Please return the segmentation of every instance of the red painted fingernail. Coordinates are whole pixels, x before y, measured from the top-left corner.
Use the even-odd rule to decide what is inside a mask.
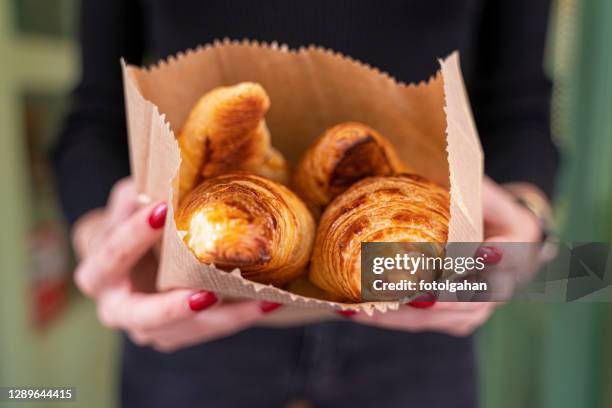
[[[269,313],[275,310],[281,306],[282,306],[282,304],[266,301],[261,301],[259,305],[260,308],[263,313]]]
[[[154,207],[150,214],[148,221],[152,229],[159,229],[163,227],[165,222],[167,211],[167,203],[161,203]]]
[[[350,317],[356,314],[357,314],[357,312],[353,310],[337,310],[336,313],[342,316],[346,317]]]
[[[426,293],[424,294],[419,296],[415,298],[415,299],[408,303],[409,306],[422,309],[431,307],[436,304],[436,299],[434,295],[431,293]]]
[[[483,262],[486,264],[492,265],[496,264],[500,262],[503,256],[503,251],[499,248],[488,246],[480,246],[476,253],[476,257],[480,257],[483,258]]]
[[[195,293],[190,296],[188,301],[190,309],[195,312],[203,310],[215,304],[218,300],[217,296],[213,292],[203,291]]]

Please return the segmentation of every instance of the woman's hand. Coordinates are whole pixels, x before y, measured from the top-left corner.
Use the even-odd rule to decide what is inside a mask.
[[[187,289],[178,289],[156,294],[154,287],[157,261],[151,250],[162,235],[167,208],[164,202],[139,208],[136,193],[131,179],[125,179],[115,184],[107,207],[103,210],[95,210],[82,217],[75,226],[73,238],[75,248],[81,260],[75,273],[75,281],[81,291],[96,301],[99,320],[107,327],[124,330],[134,342],[140,345],[149,345],[161,351],[168,351],[233,334],[250,326],[265,313],[274,310],[278,305],[265,302],[243,301],[223,304],[214,293]]]
[[[391,329],[419,332],[424,331],[431,331],[440,332],[456,336],[465,336],[470,334],[477,328],[487,321],[499,302],[442,302],[436,303],[433,296],[425,296],[402,307],[397,312],[376,313],[372,316],[368,316],[363,313],[351,315],[351,319],[360,323]],[[502,265],[503,252],[499,247],[495,247],[494,243],[511,242],[536,242],[540,240],[542,232],[539,221],[530,211],[515,202],[514,197],[501,187],[487,178],[483,184],[483,208],[485,241],[493,244],[489,246],[481,246],[478,251],[477,256],[483,256],[487,265]]]

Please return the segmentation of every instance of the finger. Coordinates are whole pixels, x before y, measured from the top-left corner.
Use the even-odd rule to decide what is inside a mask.
[[[126,330],[126,332],[131,341],[135,344],[142,347],[147,346],[151,344],[151,339],[143,333],[139,331],[133,330]]]
[[[494,310],[500,303],[496,302],[450,302],[440,306],[446,306],[444,309],[440,308],[435,317],[432,317],[425,326],[425,330],[430,330],[439,331],[456,336],[465,336],[471,333],[485,322]]]
[[[478,248],[475,255],[476,258],[482,258],[484,264],[490,265],[494,265],[500,263],[503,257],[503,250],[499,246],[489,245],[483,245]],[[491,242],[500,242],[498,241],[488,241]]]
[[[112,189],[106,206],[103,212],[103,222],[97,233],[90,242],[92,245],[96,245],[110,233],[116,225],[118,225],[135,212],[138,208],[138,203],[136,199],[136,191],[132,179],[128,177],[117,182]]]
[[[127,317],[127,323],[136,329],[143,331],[155,330],[161,328],[170,326],[180,322],[193,318],[196,313],[205,309],[194,310],[191,306],[190,299],[194,294],[192,289],[178,289],[169,292],[152,294],[147,295],[143,294],[132,294],[130,301],[132,306],[131,311]],[[220,300],[211,292],[205,292],[209,294],[207,308],[220,303]]]
[[[421,309],[429,308],[435,305],[437,301],[436,297],[433,293],[429,292],[418,296],[406,304],[409,305],[408,306]]]
[[[188,305],[191,310],[195,312],[201,311],[206,309],[210,307],[215,304],[219,304],[219,299],[215,293],[208,291],[201,290],[191,295],[188,300]]]
[[[343,317],[351,317],[357,314],[358,312],[354,310],[336,310],[335,313]]]
[[[541,226],[537,218],[533,213],[517,203],[513,195],[497,184],[488,179],[486,179],[482,187],[484,228],[487,241],[492,242],[527,242],[538,241],[541,236]]]
[[[258,320],[264,314],[258,301],[252,300],[225,304],[221,307],[210,310],[195,316],[194,319],[203,325],[224,332],[231,332],[245,327]]]
[[[424,324],[425,324],[424,319],[430,316],[429,309],[419,309],[408,308],[395,311],[391,311],[384,313],[375,313],[371,316],[364,313],[359,313],[351,317],[351,321],[395,330],[410,331],[421,331]]]
[[[488,320],[496,305],[495,303],[487,303],[466,317],[456,319],[451,325],[446,325],[444,321],[439,322],[440,326],[440,330],[448,334],[458,337],[464,337],[471,334]]]
[[[233,334],[250,326],[265,313],[257,301],[242,301],[237,303],[227,304],[222,304],[217,307],[211,308],[170,326],[166,326],[147,332],[145,336],[157,350],[167,352],[183,347],[228,336]]]
[[[79,260],[86,258],[89,253],[91,248],[95,246],[95,242],[98,236],[103,232],[106,218],[104,209],[94,209],[80,217],[76,222],[72,230],[72,240],[75,252]]]
[[[111,192],[107,206],[107,216],[109,225],[117,225],[136,212],[139,206],[137,199],[137,194],[135,186],[131,177],[123,179],[116,183]]]
[[[439,302],[429,310],[433,312],[442,311],[449,311],[456,312],[471,313],[475,311],[491,305],[495,306],[501,303],[499,302]]]
[[[131,293],[127,290],[117,291],[105,291],[98,301],[102,317],[108,325],[137,333],[158,330],[171,326],[179,322],[192,318],[196,313],[189,306],[189,298],[194,294],[192,289],[176,289],[167,292],[151,294]]]
[[[430,330],[445,331],[441,329],[451,329],[457,326],[463,326],[466,322],[478,316],[478,312],[483,309],[490,309],[494,308],[496,304],[491,302],[438,302],[432,307],[428,309],[401,308],[401,310],[384,313],[376,313],[372,316],[368,316],[364,314],[358,314],[351,318],[354,321],[366,324],[371,324],[391,329],[409,331],[419,331]]]
[[[102,286],[111,284],[120,278],[125,277],[136,263],[153,245],[161,236],[167,208],[164,202],[156,205],[150,205],[139,210],[113,230],[97,249],[92,249],[92,254],[79,264],[75,278],[80,289],[90,296],[95,296]]]
[[[506,219],[508,209],[512,207],[514,200],[510,194],[497,184],[486,178],[486,182],[482,183],[483,211],[483,215],[486,221],[501,219]]]

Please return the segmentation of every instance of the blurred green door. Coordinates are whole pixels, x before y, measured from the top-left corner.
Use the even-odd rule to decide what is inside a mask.
[[[555,46],[552,62],[556,85],[553,107],[553,128],[563,151],[563,163],[558,190],[557,204],[563,239],[570,241],[611,241],[612,234],[612,2],[608,0],[558,0],[556,5],[555,24],[552,34]],[[612,307],[606,303],[575,303],[571,304],[515,304],[504,306],[479,334],[482,383],[482,406],[486,408],[519,407],[572,408],[611,407],[612,357],[606,346],[612,339]]]

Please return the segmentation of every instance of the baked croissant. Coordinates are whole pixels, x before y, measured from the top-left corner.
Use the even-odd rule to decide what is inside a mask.
[[[314,220],[303,202],[288,188],[267,178],[242,172],[234,172],[205,180],[185,197],[179,206],[175,217],[177,228],[183,235],[184,242],[201,262],[214,264],[221,269],[229,270],[240,268],[244,277],[258,282],[280,286],[290,281],[302,273],[310,257],[315,231]]]
[[[288,183],[288,167],[282,155],[271,146],[270,135],[265,123],[264,116],[270,106],[270,99],[261,85],[255,83],[245,82],[233,86],[216,88],[204,95],[193,108],[179,135],[178,141],[182,157],[179,176],[179,192],[181,199],[203,179],[236,170],[242,170],[262,175],[282,183]]]
[[[338,195],[347,189],[355,182],[369,176],[383,176],[406,172],[407,168],[398,157],[393,147],[389,141],[375,130],[363,124],[355,122],[346,122],[328,129],[311,145],[299,163],[293,178],[293,188],[307,204],[315,216],[320,215],[322,209]]]
[[[387,177],[371,177],[358,182],[336,198],[325,210],[321,217],[316,236],[308,278],[316,285],[341,299],[358,302],[361,298],[361,268],[360,259],[362,242],[417,242],[440,243],[441,248],[446,241],[448,233],[450,196],[445,189],[419,176],[407,174]]]

